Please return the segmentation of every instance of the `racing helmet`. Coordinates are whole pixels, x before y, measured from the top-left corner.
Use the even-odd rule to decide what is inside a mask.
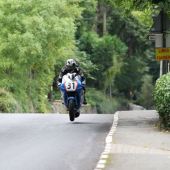
[[[73,59],[68,59],[66,62],[66,66],[69,67],[75,67],[77,64],[75,60]]]

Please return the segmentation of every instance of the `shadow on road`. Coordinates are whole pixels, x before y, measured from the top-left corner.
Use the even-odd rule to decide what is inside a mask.
[[[98,122],[72,122],[72,124],[101,124]]]

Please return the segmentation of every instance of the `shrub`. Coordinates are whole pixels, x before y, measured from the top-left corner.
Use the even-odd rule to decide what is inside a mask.
[[[90,88],[92,89],[87,89],[87,101],[92,107],[96,107],[97,112],[100,113],[113,113],[118,110],[119,106],[120,108],[120,103],[118,102],[119,101],[113,98],[110,98],[100,91],[98,91],[94,89]]]
[[[12,95],[8,92],[3,89],[0,89],[0,112],[4,113],[17,112],[18,106],[17,102],[16,101]]]
[[[154,87],[152,83],[152,76],[148,75],[145,75],[143,78],[143,83],[141,89],[141,91],[138,102],[139,102],[139,104],[143,106],[147,109],[152,109],[154,104],[153,103],[153,91]]]
[[[162,76],[157,80],[154,91],[154,99],[155,105],[160,117],[160,120],[161,126],[165,128],[166,129],[170,129],[170,73],[167,74]]]

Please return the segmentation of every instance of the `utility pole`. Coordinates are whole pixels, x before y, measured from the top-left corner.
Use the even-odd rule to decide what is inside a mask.
[[[156,49],[160,48],[163,50],[161,51],[168,50],[169,52],[170,44],[170,34],[168,34],[168,30],[170,29],[170,20],[167,15],[163,9],[161,9],[160,13],[158,15],[154,15],[153,18],[153,25],[150,32],[150,36],[154,36],[155,43],[155,47]],[[169,64],[170,54],[168,54],[168,56],[166,55],[160,59],[160,76],[169,72]],[[162,53],[161,55],[163,55]]]
[[[161,22],[162,26],[163,40],[163,47],[166,48],[170,47],[168,43],[168,38],[170,37],[167,37],[167,30],[169,29],[168,26],[169,28],[168,24],[169,20],[167,14],[163,11],[165,10],[161,10],[162,24]],[[168,70],[169,60],[163,60],[163,63],[162,74],[164,74],[168,73]]]
[[[162,48],[163,46],[163,34],[159,33],[161,34],[156,34],[155,37],[155,47],[158,48]],[[164,75],[163,74],[163,60],[160,60],[160,76]]]
[[[166,35],[166,47],[170,47],[170,32],[167,32]],[[170,59],[167,64],[167,72],[170,72]]]

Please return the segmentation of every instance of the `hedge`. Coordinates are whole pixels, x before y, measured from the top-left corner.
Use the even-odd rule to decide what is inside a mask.
[[[169,73],[160,77],[156,82],[155,88],[154,91],[154,101],[157,112],[158,111],[160,118],[161,127],[165,128],[166,129],[170,129],[170,73]]]

